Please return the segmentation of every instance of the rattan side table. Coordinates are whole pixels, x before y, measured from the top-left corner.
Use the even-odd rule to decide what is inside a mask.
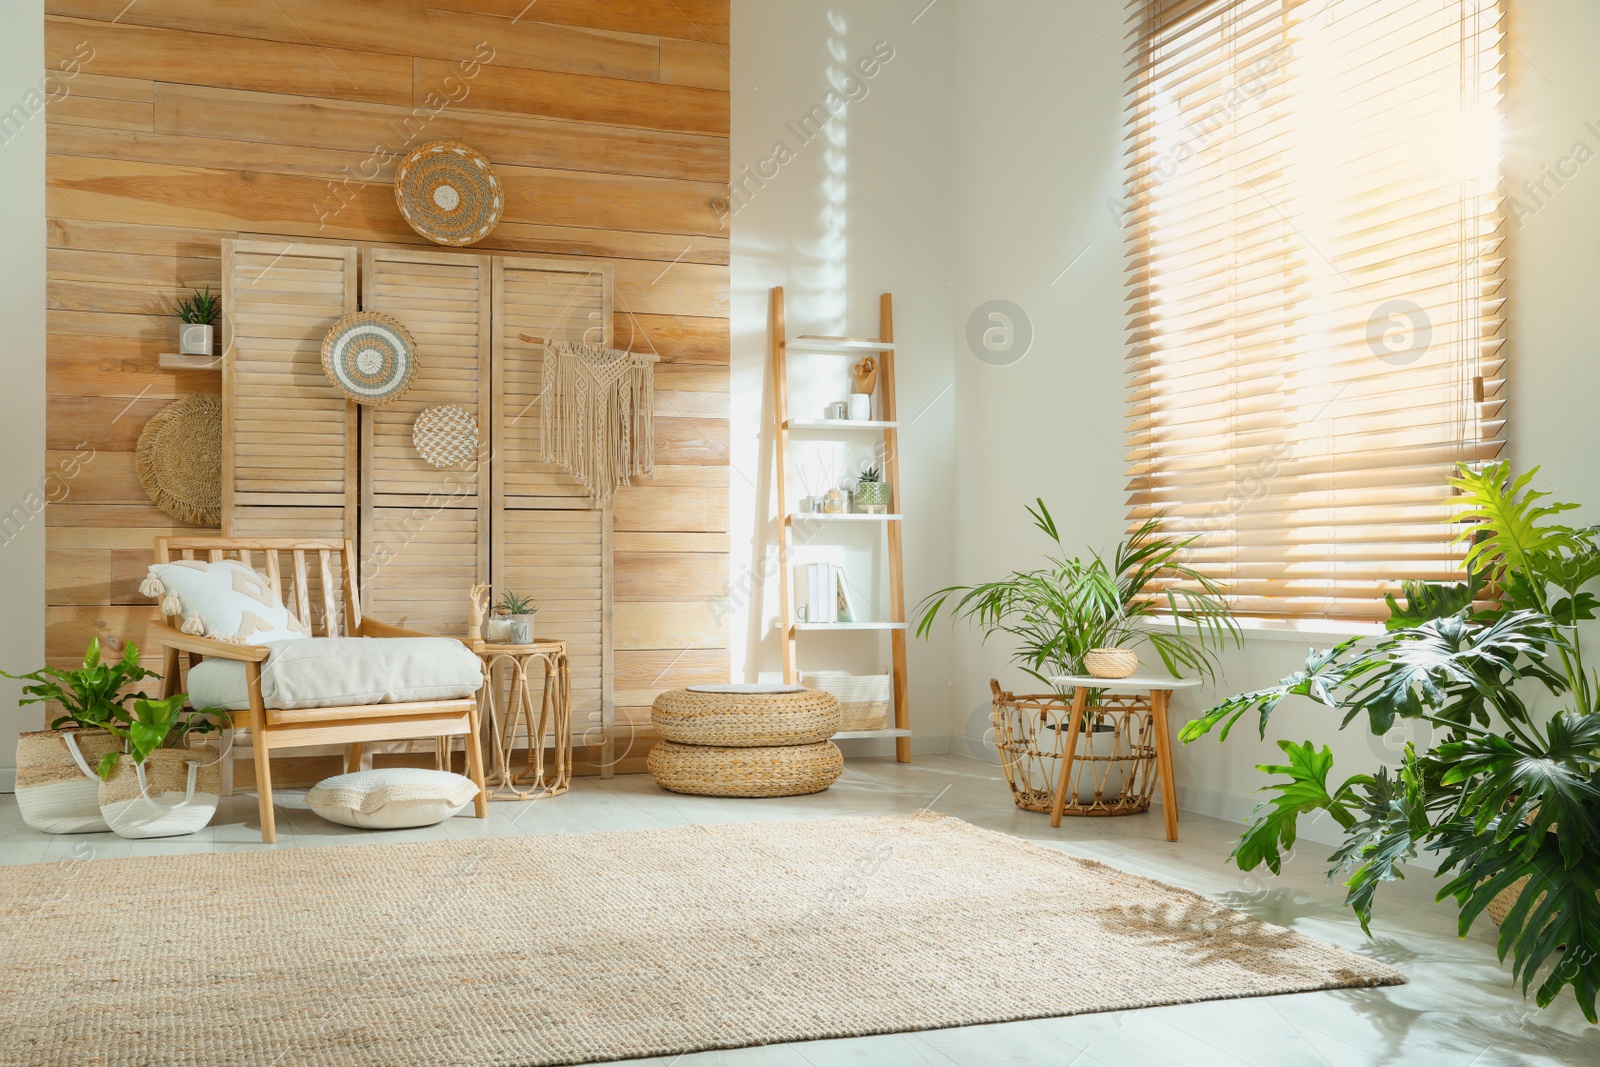
[[[1097,678],[1090,676],[1055,676],[1048,679],[1053,686],[1074,688],[1068,731],[1062,754],[1060,777],[1051,814],[1051,826],[1059,826],[1062,818],[1078,736],[1089,692],[1094,689],[1104,693],[1132,696],[1146,695],[1153,731],[1156,762],[1160,780],[1166,836],[1169,841],[1178,841],[1178,819],[1172,751],[1167,715],[1168,703],[1173,690],[1198,686],[1199,679],[1136,674],[1118,679]]]
[[[484,684],[479,694],[480,718],[489,724],[491,765],[485,779],[490,799],[530,800],[560,795],[570,788],[573,756],[569,672],[566,642],[558,640],[538,640],[528,645],[473,641],[468,645],[483,663]],[[528,741],[527,763],[519,772],[512,769],[512,754],[519,727],[525,728]],[[529,672],[536,666],[543,680],[537,712]],[[495,671],[504,666],[510,673],[509,690],[503,702]],[[547,767],[544,738],[548,729],[555,737],[554,756]]]

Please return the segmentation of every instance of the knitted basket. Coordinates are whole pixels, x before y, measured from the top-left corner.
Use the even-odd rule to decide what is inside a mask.
[[[647,758],[647,769],[660,787],[674,792],[698,795],[740,797],[776,797],[808,794],[825,790],[841,776],[844,761],[840,750],[828,740],[814,744],[761,747],[720,747],[680,744],[665,740],[654,747]]]
[[[105,754],[123,749],[122,742],[108,731],[95,729],[33,731],[19,735],[16,750],[16,799],[24,823],[34,830],[55,834],[105,832],[108,828],[99,808],[99,779],[92,773],[86,773],[73,757],[67,743],[69,736],[74,740],[85,765],[92,771]]]
[[[807,689],[714,692],[679,689],[660,694],[653,703],[651,719],[658,732],[668,741],[689,745],[741,747],[816,745],[839,731],[841,716],[839,701],[830,693]]]
[[[1097,678],[1116,679],[1128,677],[1135,673],[1139,664],[1138,656],[1134,651],[1120,648],[1098,648],[1087,651],[1084,659],[1085,667],[1090,675]]]

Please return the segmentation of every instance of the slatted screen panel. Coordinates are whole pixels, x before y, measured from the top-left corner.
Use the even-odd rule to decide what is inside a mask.
[[[496,515],[497,586],[531,594],[540,611],[535,618],[535,633],[567,640],[571,676],[574,743],[598,742],[603,711],[603,669],[609,599],[606,595],[604,513],[594,510],[532,510],[508,509]]]
[[[354,248],[265,241],[227,241],[223,245],[224,443],[224,514],[236,506],[264,505],[353,507],[357,448],[355,407],[331,387],[321,365],[321,343],[331,325],[358,306],[356,254]],[[353,532],[354,514],[343,519],[347,532]]]
[[[488,499],[485,492],[490,451],[487,438],[490,359],[491,282],[489,257],[464,253],[373,247],[364,252],[363,309],[390,314],[407,328],[418,345],[418,370],[407,393],[390,404],[362,410],[362,550],[365,595],[373,617],[410,628],[452,636],[464,636],[468,617],[467,599],[472,585],[488,579]],[[414,422],[425,408],[446,404],[461,407],[480,423],[479,457],[455,468],[436,468],[421,458],[412,439]]]
[[[604,344],[610,343],[612,268],[532,259],[495,259],[495,382],[496,498],[514,506],[588,506],[587,494],[563,470],[539,460],[542,425],[543,349],[520,338],[523,334],[545,339]]]

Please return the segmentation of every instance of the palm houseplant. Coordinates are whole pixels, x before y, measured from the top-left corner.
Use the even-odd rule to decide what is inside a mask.
[[[1041,498],[1028,511],[1036,526],[1055,545],[1042,566],[976,585],[947,587],[930,594],[917,607],[916,635],[926,639],[941,612],[972,621],[982,629],[984,640],[1001,633],[1013,639],[1012,661],[1053,691],[1018,697],[991,680],[993,741],[1017,806],[1042,813],[1051,809],[1071,718],[1070,704],[1051,676],[1088,674],[1096,657],[1111,651],[1127,655],[1148,645],[1174,678],[1188,671],[1210,678],[1222,648],[1241,637],[1219,585],[1182,561],[1191,540],[1163,537],[1158,519],[1146,521],[1117,546],[1109,559],[1093,551],[1085,558],[1068,555],[1053,517]],[[1113,698],[1095,689],[1085,704],[1075,751],[1070,814],[1131,814],[1148,809],[1153,776],[1152,715],[1149,705]]]
[[[1387,597],[1390,616],[1383,637],[1353,639],[1308,655],[1303,668],[1269,688],[1233,696],[1186,725],[1180,736],[1189,743],[1217,729],[1222,740],[1242,715],[1255,710],[1263,739],[1274,708],[1288,696],[1304,697],[1338,714],[1339,729],[1356,722],[1380,737],[1404,718],[1426,723],[1440,740],[1424,752],[1408,742],[1398,766],[1330,782],[1332,752],[1311,742],[1278,741],[1287,761],[1258,768],[1285,780],[1270,782],[1231,856],[1241,870],[1280,869],[1283,853],[1294,846],[1299,817],[1325,811],[1342,831],[1344,842],[1329,858],[1329,878],[1344,883],[1347,902],[1367,932],[1380,884],[1403,877],[1402,864],[1428,851],[1439,859],[1437,900],[1453,899],[1462,937],[1487,910],[1500,924],[1495,948],[1502,962],[1509,954],[1525,997],[1537,979],[1536,1003],[1546,1007],[1569,986],[1586,1018],[1595,1023],[1600,967],[1600,675],[1585,663],[1584,631],[1600,607],[1593,585],[1600,576],[1600,527],[1564,525],[1556,517],[1574,508],[1529,487],[1537,469],[1516,477],[1500,462],[1477,472],[1464,467],[1450,480],[1460,506],[1449,520],[1464,524],[1458,539],[1465,547],[1461,582],[1405,582],[1401,599]]]
[[[135,685],[160,675],[141,666],[139,649],[131,643],[125,644],[119,659],[104,659],[99,637],[90,640],[80,666],[68,669],[47,666],[25,675],[12,675],[0,669],[0,676],[23,682],[21,705],[42,703],[58,705],[63,713],[52,719],[48,730],[25,732],[18,737],[16,794],[21,815],[29,827],[47,833],[103,832],[107,829],[98,804],[98,782],[91,770],[104,757],[122,750],[122,742],[108,727],[125,715],[132,703],[148,696]]]

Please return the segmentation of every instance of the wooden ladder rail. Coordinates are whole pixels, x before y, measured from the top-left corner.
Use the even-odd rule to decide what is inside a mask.
[[[789,521],[787,479],[790,445],[787,357],[788,349],[783,287],[773,287],[770,296],[771,361],[773,384],[776,464],[775,479],[779,527],[778,563],[783,676],[786,684],[799,683],[797,632],[794,620],[793,577],[791,572],[793,524]],[[889,588],[888,621],[903,625],[890,631],[892,703],[896,730],[910,730],[908,666],[909,631],[906,627],[902,519],[886,521]],[[877,340],[886,347],[873,353],[878,357],[882,400],[881,420],[891,424],[897,421],[892,295],[884,292],[880,298],[880,331]],[[904,514],[899,475],[898,428],[893,425],[883,428],[883,476],[895,496],[890,508]],[[896,762],[911,762],[911,737],[895,737]]]

